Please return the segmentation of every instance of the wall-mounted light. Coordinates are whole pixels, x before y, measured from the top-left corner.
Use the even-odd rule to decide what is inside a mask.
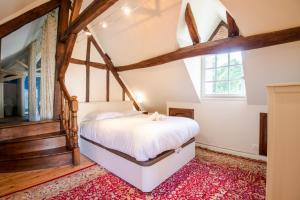
[[[137,91],[135,92],[134,92],[136,100],[136,101],[139,105],[142,111],[144,110],[144,104],[143,104],[145,100],[145,97],[143,93],[138,91]]]
[[[123,13],[128,16],[131,14],[131,11],[130,7],[126,6],[123,6],[122,9]]]
[[[92,35],[91,32],[87,31],[84,31],[87,36],[91,36]]]

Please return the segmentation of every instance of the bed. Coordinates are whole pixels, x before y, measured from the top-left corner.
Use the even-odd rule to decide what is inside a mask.
[[[132,106],[131,102],[95,102],[91,103],[79,103],[78,117],[80,126],[79,131],[80,137],[79,144],[80,142],[81,153],[93,160],[108,170],[144,192],[150,192],[161,183],[173,174],[189,161],[195,157],[195,136],[199,131],[199,126],[195,121],[187,118],[162,116],[160,120],[156,121],[151,118],[147,115],[132,111]]]

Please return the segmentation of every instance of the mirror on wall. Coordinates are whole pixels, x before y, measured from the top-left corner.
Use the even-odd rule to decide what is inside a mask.
[[[32,121],[49,120],[53,118],[54,81],[55,71],[55,57],[57,34],[57,10],[53,10],[52,12],[29,23],[1,39],[0,85],[0,126],[4,124]]]

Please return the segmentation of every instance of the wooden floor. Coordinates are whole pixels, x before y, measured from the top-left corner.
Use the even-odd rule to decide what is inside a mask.
[[[78,166],[66,166],[54,168],[39,170],[29,171],[25,172],[9,173],[0,173],[0,197],[7,194],[27,188],[53,179],[64,175],[81,169],[90,166],[94,164],[94,162],[85,157],[86,156],[81,155],[81,164]]]

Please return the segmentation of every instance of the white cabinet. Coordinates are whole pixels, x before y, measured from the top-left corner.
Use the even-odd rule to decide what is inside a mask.
[[[268,86],[268,147],[267,170],[267,200],[300,200],[300,83],[292,83],[290,84],[276,84]]]

